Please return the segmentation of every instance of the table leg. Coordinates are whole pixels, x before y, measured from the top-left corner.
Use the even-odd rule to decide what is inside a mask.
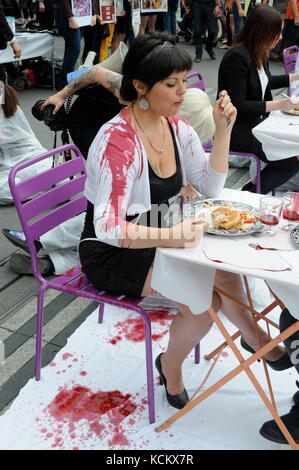
[[[289,327],[265,345],[249,358],[245,360],[216,313],[211,307],[208,310],[213,320],[224,336],[240,363],[240,365],[236,367],[230,372],[202,393],[201,395],[187,403],[184,408],[178,411],[167,420],[155,429],[156,432],[160,432],[168,428],[173,423],[204,400],[213,393],[215,392],[232,379],[237,376],[240,372],[245,371],[251,381],[274,419],[282,432],[293,449],[299,450],[299,446],[294,440],[278,415],[276,409],[266,395],[254,374],[252,372],[249,368],[257,359],[259,359],[280,343],[299,330],[299,321]]]

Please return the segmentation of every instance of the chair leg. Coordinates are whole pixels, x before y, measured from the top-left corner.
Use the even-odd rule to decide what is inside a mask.
[[[261,193],[261,165],[260,161],[258,157],[256,157],[257,170],[256,179],[256,193]]]
[[[195,363],[198,364],[200,363],[200,343],[198,343],[195,347]]]
[[[151,325],[150,321],[146,313],[143,317],[144,322],[145,340],[146,367],[147,377],[147,386],[148,402],[149,420],[150,425],[155,422],[155,410],[154,391],[153,368],[152,346]]]
[[[103,322],[104,308],[104,304],[105,306],[104,302],[100,302],[99,305],[98,323],[102,323]]]
[[[36,344],[35,367],[35,378],[37,381],[40,380],[41,374],[42,352],[42,341],[43,319],[43,309],[44,295],[46,288],[45,286],[41,286],[38,292],[37,307],[37,316],[36,339]]]

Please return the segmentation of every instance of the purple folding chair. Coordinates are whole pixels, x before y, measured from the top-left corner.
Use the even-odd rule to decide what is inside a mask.
[[[299,51],[299,47],[296,45],[283,49],[283,59],[285,74],[289,74],[294,72],[297,58]],[[290,96],[290,88],[288,88],[288,93]]]
[[[261,164],[260,160],[257,155],[251,153],[234,151],[233,150],[229,150],[229,154],[231,155],[235,155],[244,156],[250,158],[254,158],[256,162],[257,167],[256,182],[256,193],[261,193]],[[212,148],[211,144],[210,146],[204,147],[205,152],[211,152]]]
[[[192,72],[186,76],[186,78],[188,81],[187,88],[197,88],[202,90],[205,91],[205,85],[204,80],[202,76],[199,72]],[[194,79],[194,78],[197,80],[189,82],[190,79]]]
[[[9,184],[15,205],[26,239],[30,253],[34,277],[40,284],[37,301],[37,327],[36,342],[35,375],[36,380],[40,380],[41,372],[42,349],[43,307],[44,294],[46,289],[50,288],[99,302],[99,311],[98,322],[102,324],[105,303],[134,311],[142,316],[144,324],[147,383],[149,422],[155,423],[154,387],[153,374],[151,324],[148,313],[139,304],[142,299],[131,298],[124,295],[118,296],[109,294],[104,291],[100,291],[93,287],[82,272],[79,264],[63,274],[48,280],[41,275],[38,265],[36,249],[34,242],[40,236],[69,219],[85,211],[87,207],[87,201],[83,193],[86,177],[84,160],[78,148],[73,144],[62,146],[16,165],[11,171],[9,177]],[[17,183],[16,176],[20,170],[29,167],[35,163],[66,151],[72,151],[76,154],[74,158],[56,167],[53,167],[24,181]],[[195,362],[199,364],[199,344],[195,349]]]

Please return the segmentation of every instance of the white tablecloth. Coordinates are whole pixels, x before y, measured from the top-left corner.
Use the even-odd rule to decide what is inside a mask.
[[[15,37],[20,46],[22,50],[22,54],[19,60],[48,55],[53,52],[54,48],[54,36],[49,33],[17,33]],[[5,63],[15,61],[13,51],[9,44],[6,49],[0,52],[0,63]]]
[[[278,226],[274,229],[278,232],[274,238],[260,234],[255,236],[251,235],[245,236],[229,237],[210,235],[206,234],[200,247],[193,249],[157,249],[154,265],[152,281],[152,287],[163,295],[175,301],[188,305],[194,314],[199,314],[206,310],[211,304],[213,286],[216,268],[267,280],[271,288],[286,305],[293,316],[299,319],[299,309],[298,305],[299,291],[299,274],[293,271],[283,271],[272,272],[264,270],[265,257],[269,257],[269,267],[278,269],[288,267],[285,261],[281,259],[279,251],[257,251],[248,247],[248,243],[258,243],[263,246],[296,250],[295,246],[290,237],[290,233],[282,230]],[[227,200],[233,200],[243,202],[258,207],[260,195],[253,193],[224,189],[221,197]],[[229,259],[231,264],[219,264],[206,258],[219,259],[219,250],[224,254],[224,259]],[[258,261],[258,269],[252,269],[255,264],[254,259]],[[281,224],[287,223],[282,219]],[[244,251],[242,256],[242,246]]]
[[[292,115],[286,114],[280,111],[273,111],[268,118],[263,121],[252,130],[255,137],[261,142],[264,152],[269,160],[279,160],[299,155],[299,115]]]

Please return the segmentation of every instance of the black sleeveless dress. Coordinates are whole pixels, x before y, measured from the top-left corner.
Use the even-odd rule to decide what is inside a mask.
[[[89,201],[88,204],[84,227],[79,248],[80,261],[82,266],[82,270],[86,275],[89,280],[97,289],[118,295],[125,295],[133,297],[140,297],[148,272],[153,263],[155,255],[156,248],[151,248],[135,249],[116,247],[102,242],[96,238],[93,222],[94,205]],[[148,162],[151,199],[152,209],[146,213],[142,214],[137,222],[141,225],[161,227],[161,221],[157,215],[159,212],[159,205],[168,204],[168,199],[178,194],[182,186],[182,174],[179,156],[174,134],[172,127],[169,125],[174,145],[176,164],[176,170],[175,174],[167,178],[161,178],[154,171]],[[137,216],[127,216],[126,221],[132,221]],[[94,237],[94,241],[89,239]]]

